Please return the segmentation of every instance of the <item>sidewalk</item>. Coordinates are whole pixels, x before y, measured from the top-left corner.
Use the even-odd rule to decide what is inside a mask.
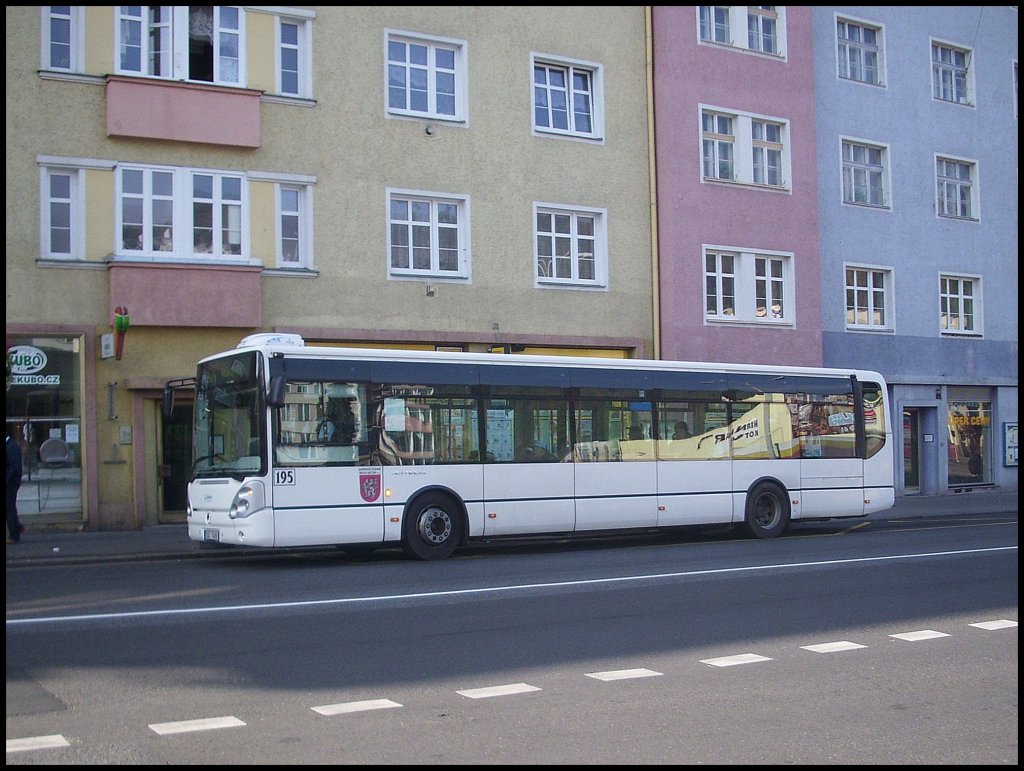
[[[6,566],[100,562],[136,560],[205,558],[233,556],[249,553],[266,553],[267,550],[253,547],[230,547],[210,546],[188,540],[185,524],[169,524],[146,527],[140,530],[80,532],[70,531],[29,531],[23,534],[20,543],[6,545]],[[868,516],[868,520],[904,519],[973,514],[1018,512],[1018,491],[977,489],[972,491],[938,496],[910,496],[898,498],[893,509]]]

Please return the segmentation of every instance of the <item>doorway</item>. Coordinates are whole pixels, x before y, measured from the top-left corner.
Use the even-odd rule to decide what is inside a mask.
[[[920,471],[920,408],[908,407],[903,409],[903,456],[904,494],[916,494],[921,492]]]
[[[160,523],[185,523],[187,504],[187,485],[191,478],[192,448],[192,403],[176,403],[170,416],[163,415],[161,452],[162,462],[160,469],[161,497]]]

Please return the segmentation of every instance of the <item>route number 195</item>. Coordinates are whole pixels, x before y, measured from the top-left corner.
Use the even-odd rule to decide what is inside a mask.
[[[295,478],[294,469],[275,469],[273,483],[276,486],[289,486],[295,484]]]

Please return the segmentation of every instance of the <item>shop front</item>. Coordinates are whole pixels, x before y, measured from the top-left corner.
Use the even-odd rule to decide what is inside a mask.
[[[23,457],[23,476],[18,495],[18,509],[21,520],[27,527],[60,524],[80,524],[84,519],[82,472],[83,425],[81,337],[55,336],[7,337],[8,359],[6,402],[6,430],[20,445]]]
[[[902,384],[894,386],[893,399],[902,417],[901,436],[897,459],[898,488],[901,495],[959,493],[986,487],[1014,488],[1017,483],[1017,390],[1015,386],[914,385]]]

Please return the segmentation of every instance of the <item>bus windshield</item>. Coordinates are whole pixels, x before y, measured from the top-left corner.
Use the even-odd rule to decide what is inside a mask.
[[[258,356],[255,352],[247,352],[201,364],[198,370],[196,386],[193,477],[224,475],[239,477],[260,472],[266,456],[263,425],[261,418],[264,411]]]

